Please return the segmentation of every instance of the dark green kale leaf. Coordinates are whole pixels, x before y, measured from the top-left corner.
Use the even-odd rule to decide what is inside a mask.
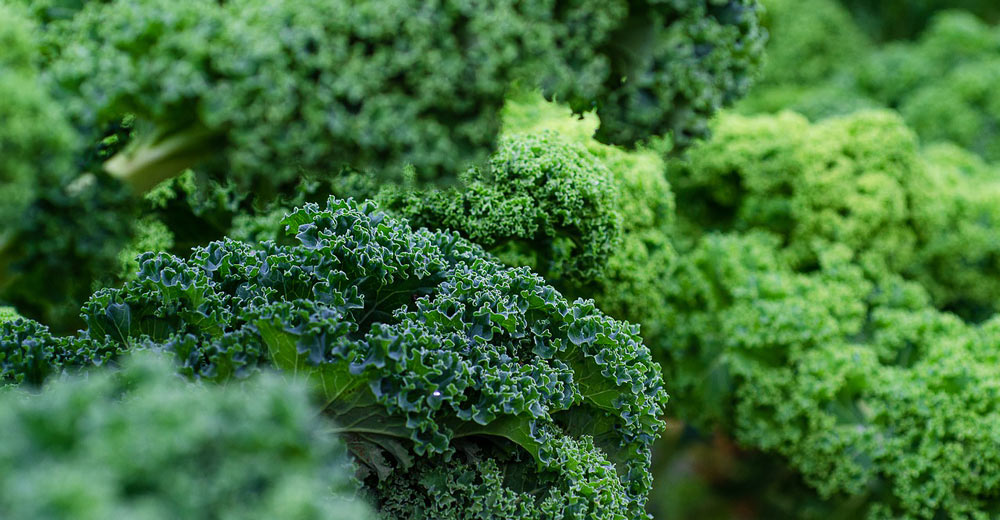
[[[243,377],[270,365],[311,383],[325,404],[323,410],[353,442],[353,452],[371,469],[372,479],[415,470],[415,459],[448,465],[481,448],[511,476],[506,485],[543,518],[640,518],[651,482],[648,471],[650,447],[664,425],[660,419],[666,398],[659,370],[632,325],[606,317],[589,301],[570,302],[528,269],[507,267],[456,234],[411,229],[405,221],[386,216],[373,204],[331,199],[325,207],[309,203],[283,220],[297,241],[293,246],[269,242],[253,245],[226,240],[196,250],[187,261],[165,253],[142,255],[138,276],[120,289],[99,290],[83,308],[86,333],[65,342],[106,345],[105,349],[168,351],[179,361],[181,372],[196,379],[222,381]],[[8,334],[13,351],[29,349],[34,338]],[[53,360],[65,347],[53,345]],[[388,505],[393,497],[376,496]],[[16,366],[9,377],[19,378]]]
[[[15,153],[3,159],[0,213],[20,225],[0,238],[0,298],[60,331],[72,330],[82,287],[115,282],[121,270],[117,251],[137,247],[136,228],[149,229],[114,179],[139,196],[195,167],[199,194],[182,198],[199,206],[189,211],[152,211],[174,235],[173,247],[179,250],[229,234],[236,213],[263,209],[276,200],[300,202],[291,194],[302,182],[335,181],[346,171],[363,172],[377,185],[396,181],[411,165],[419,181],[449,182],[471,165],[480,165],[496,147],[504,101],[517,88],[538,89],[571,105],[577,113],[594,110],[602,116],[601,140],[630,145],[665,134],[673,135],[677,150],[705,132],[710,114],[743,95],[758,64],[764,35],[757,27],[759,8],[753,0],[652,2],[641,0],[552,2],[545,0],[488,2],[391,0],[339,1],[192,0],[106,1],[46,0],[38,3],[14,2],[38,28],[17,22],[9,26],[13,61],[29,72],[3,73],[0,89],[10,90],[0,140]],[[73,201],[70,188],[107,173],[108,193],[93,193]],[[218,214],[201,215],[206,200],[220,203]],[[45,270],[61,262],[73,268],[55,277]],[[40,242],[50,258],[26,252]],[[59,283],[47,287],[36,282],[46,275]],[[180,236],[191,228],[207,231],[197,236]],[[25,279],[17,289],[7,288],[18,277]],[[52,167],[37,162],[52,156]]]
[[[414,165],[424,181],[446,177],[480,161],[495,144],[500,124],[498,113],[512,82],[542,89],[547,95],[566,100],[579,112],[596,108],[604,123],[599,134],[616,143],[630,144],[655,135],[674,134],[679,144],[704,134],[708,116],[745,94],[762,53],[763,33],[757,28],[758,7],[753,0],[714,2],[582,1],[556,5],[543,1],[470,4],[448,0],[429,4],[407,0],[353,2],[305,0],[278,3],[255,0],[216,2],[159,0],[155,2],[90,2],[72,17],[50,25],[45,39],[53,50],[47,74],[64,107],[80,128],[94,132],[130,113],[138,117],[134,147],[106,163],[107,170],[142,192],[197,162],[225,167],[241,186],[272,187],[307,172],[328,173],[339,164],[374,170],[384,178],[396,178],[404,165]]]

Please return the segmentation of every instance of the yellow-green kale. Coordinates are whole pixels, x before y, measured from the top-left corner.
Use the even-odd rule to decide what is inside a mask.
[[[856,504],[865,518],[975,518],[991,514],[1000,496],[1000,482],[991,477],[1000,471],[1000,456],[994,437],[1000,422],[1000,372],[996,367],[997,320],[979,326],[967,325],[953,315],[933,310],[922,287],[896,279],[870,284],[844,245],[834,245],[825,251],[815,272],[799,273],[780,258],[780,236],[755,233],[705,235],[691,252],[682,256],[675,280],[678,289],[669,304],[676,313],[664,365],[684,418],[730,430],[741,444],[783,456],[813,487],[836,504]]]
[[[994,475],[1000,463],[992,438],[998,420],[996,390],[1000,377],[994,363],[996,338],[995,297],[996,171],[974,154],[946,144],[922,150],[899,116],[883,111],[865,111],[812,123],[795,113],[751,117],[723,115],[712,139],[670,164],[670,179],[677,193],[679,222],[675,239],[680,251],[665,300],[668,334],[647,339],[657,348],[681,418],[703,428],[720,428],[748,448],[778,455],[827,501],[827,512],[874,518],[974,518],[992,514],[1000,494]]]
[[[1000,171],[996,166],[985,163],[978,155],[952,145],[926,147],[923,154],[929,170],[934,172],[938,195],[945,210],[944,225],[937,227],[920,250],[917,264],[910,272],[928,291],[937,305],[952,311],[969,320],[978,322],[988,318],[999,310],[996,296],[1000,290],[1000,243],[996,240],[1000,230]]]
[[[781,254],[798,272],[814,268],[821,253],[836,244],[845,245],[872,281],[897,274],[922,284],[930,293],[936,306],[979,322],[998,310],[995,299],[998,251],[993,237],[1000,228],[997,212],[1000,174],[974,154],[947,144],[920,150],[915,137],[897,116],[881,111],[866,111],[813,124],[793,113],[748,117],[728,114],[719,119],[715,139],[692,149],[686,159],[672,162],[670,176],[679,198],[684,234],[694,236],[711,230],[736,231],[765,230],[781,237]]]
[[[788,108],[815,120],[880,107],[899,111],[924,143],[952,142],[992,160],[1000,159],[1000,138],[996,129],[1000,112],[991,89],[1000,77],[1000,61],[996,58],[1000,45],[1000,33],[993,24],[1000,20],[1000,8],[993,8],[987,22],[970,11],[950,10],[932,14],[945,6],[939,2],[846,2],[855,15],[854,19],[834,0],[810,0],[804,2],[766,1],[767,14],[761,22],[769,29],[768,60],[761,82],[738,107],[741,114],[775,113]],[[881,23],[883,14],[900,28],[912,23],[920,32],[919,40],[872,43],[858,27],[874,19]],[[984,7],[988,2],[969,1],[965,7]]]
[[[393,187],[380,192],[379,201],[386,210],[407,217],[413,226],[454,230],[488,250],[508,265],[527,266],[551,282],[583,282],[600,277],[606,267],[607,258],[620,246],[622,227],[617,190],[610,171],[581,145],[563,139],[555,132],[505,137],[485,168],[470,170],[460,178],[462,187],[445,190],[420,190],[409,187]]]
[[[857,26],[847,11],[834,0],[763,0],[765,13],[761,20],[769,35],[761,78],[744,99],[737,103],[736,110],[745,114],[775,113],[785,110],[792,110],[814,120],[879,107],[880,103],[863,94],[855,85],[854,68],[874,51],[875,47]]]
[[[916,138],[899,117],[887,111],[866,111],[813,124],[795,113],[752,117],[726,115],[719,120],[716,138],[693,150],[686,159],[673,162],[669,175],[680,200],[679,213],[689,221],[686,228],[697,233],[715,230],[765,230],[780,236],[782,253],[797,271],[815,267],[824,251],[841,244],[873,279],[914,269],[925,241],[947,225],[949,199],[941,196],[939,177],[927,167],[919,152]]]
[[[566,295],[593,298],[600,309],[615,317],[639,324],[647,341],[663,331],[662,294],[667,290],[675,252],[671,240],[674,217],[674,196],[664,176],[665,164],[658,151],[645,148],[631,151],[598,142],[594,136],[601,123],[593,112],[578,120],[569,119],[570,108],[547,102],[536,95],[522,94],[509,101],[504,113],[506,137],[501,152],[492,157],[489,170],[473,170],[464,175],[460,186],[443,191],[391,188],[378,191],[378,199],[387,210],[410,219],[416,225],[457,232],[482,246],[508,265],[531,267]]]
[[[769,86],[777,84],[807,86],[830,80],[834,76],[842,73],[845,67],[855,63],[872,50],[873,45],[850,18],[850,13],[834,0],[761,0],[765,10],[761,22],[769,34],[765,64],[758,86]]]
[[[696,146],[668,166],[669,179],[676,190],[679,218],[674,227],[671,208],[657,212],[651,200],[673,202],[660,168],[643,168],[642,152],[627,153],[592,141],[593,119],[572,125],[545,116],[559,107],[522,102],[509,108],[513,130],[539,132],[553,127],[588,150],[605,168],[591,171],[612,176],[621,210],[623,242],[655,235],[666,249],[639,240],[645,253],[630,258],[617,251],[608,258],[608,266],[624,258],[631,272],[659,275],[648,287],[613,284],[610,268],[590,283],[591,293],[604,312],[642,323],[645,341],[661,359],[666,379],[679,397],[669,413],[704,429],[718,428],[757,453],[772,454],[768,467],[789,467],[820,495],[809,494],[794,475],[786,477],[799,495],[779,499],[806,507],[814,514],[832,513],[870,517],[964,517],[988,511],[1000,494],[1000,488],[984,477],[1000,462],[1000,454],[988,447],[994,426],[992,389],[1000,379],[988,356],[980,357],[992,325],[978,327],[937,309],[961,310],[965,316],[994,312],[990,295],[993,225],[987,209],[994,172],[975,157],[946,146],[921,154],[916,137],[895,113],[870,110],[813,124],[794,113],[753,117],[723,114],[710,141]],[[429,471],[423,485],[453,489],[457,482]],[[451,218],[441,226],[467,233],[476,219]],[[490,481],[489,474],[463,473],[469,490]],[[484,204],[469,208],[503,218],[502,204]],[[977,456],[976,477],[953,477]],[[956,359],[943,374],[934,369],[953,348]],[[640,296],[643,307],[604,305]],[[667,190],[637,189],[636,178]],[[962,383],[955,387],[951,371],[964,367]],[[557,280],[559,289],[572,293],[573,284]],[[982,403],[974,412],[963,408],[962,402]],[[658,263],[650,251],[670,251]],[[643,221],[635,215],[668,215]],[[913,281],[929,284],[931,294]],[[513,508],[518,502],[496,498]],[[523,193],[546,193],[541,187]]]
[[[897,110],[924,143],[951,142],[977,153],[989,160],[1000,159],[1000,136],[996,130],[1000,110],[991,91],[1000,76],[1000,30],[968,12],[948,11],[937,14],[917,41],[900,41],[874,45],[863,36],[847,14],[831,0],[809,0],[810,8],[805,10],[798,3],[769,0],[770,16],[765,21],[773,35],[768,47],[770,59],[760,84],[739,107],[741,114],[774,113],[787,109],[801,113],[814,121],[878,107]]]
[[[917,42],[901,42],[888,45],[860,63],[857,75],[861,92],[900,112],[925,142],[950,141],[977,153],[990,160],[1000,159],[1000,133],[996,130],[1000,109],[992,89],[1000,74],[1000,29],[987,24],[970,14],[956,11],[943,13],[935,17],[930,26]]]
[[[15,309],[11,307],[0,307],[0,322],[8,322],[20,318]]]

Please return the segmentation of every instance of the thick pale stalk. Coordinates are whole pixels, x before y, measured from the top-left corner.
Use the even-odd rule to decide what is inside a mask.
[[[194,128],[170,135],[151,143],[124,150],[105,162],[104,169],[111,175],[132,188],[135,193],[140,194],[145,193],[160,183],[178,175],[192,166],[218,152],[220,142],[223,138],[219,132],[202,128]]]

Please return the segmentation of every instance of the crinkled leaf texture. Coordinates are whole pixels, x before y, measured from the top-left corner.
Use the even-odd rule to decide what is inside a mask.
[[[648,137],[672,133],[685,142],[705,134],[710,115],[744,95],[761,61],[765,33],[759,29],[757,0],[583,0],[566,3],[543,0],[486,2],[394,0],[229,0],[221,3],[196,0],[149,0],[76,3],[72,17],[54,16],[32,10],[41,20],[50,20],[46,45],[50,81],[77,125],[94,131],[130,112],[157,129],[143,128],[139,140],[175,159],[223,160],[229,168],[220,169],[245,186],[271,188],[309,171],[331,172],[330,164],[348,164],[394,178],[404,165],[414,165],[423,180],[448,179],[471,162],[481,161],[495,144],[500,122],[498,115],[511,84],[520,83],[541,89],[549,96],[567,100],[579,112],[596,109],[602,114],[604,140],[630,145]],[[131,183],[148,188],[148,182],[132,174],[163,158],[136,153],[113,168]]]
[[[620,205],[612,173],[582,145],[571,141],[552,131],[543,131],[532,134],[519,134],[502,138],[498,149],[484,169],[474,168],[462,175],[463,186],[445,190],[419,189],[389,185],[380,191],[378,201],[388,212],[407,217],[414,226],[457,231],[463,236],[486,248],[506,264],[529,267],[555,285],[564,280],[582,283],[604,275],[608,259],[621,245],[622,219],[617,210]],[[560,120],[570,115],[566,109]]]
[[[779,237],[757,231],[743,234],[710,234],[702,237],[677,269],[677,292],[670,297],[674,333],[663,352],[670,360],[666,365],[684,417],[731,431],[742,444],[784,457],[821,496],[841,505],[853,504],[864,518],[992,518],[1000,495],[1000,452],[997,448],[997,433],[1000,429],[1000,373],[997,368],[998,318],[972,326],[953,315],[935,310],[920,285],[888,277],[876,285],[865,278],[863,269],[851,262],[848,248],[832,247],[821,259],[820,269],[809,273],[795,272],[780,256]]]
[[[664,426],[660,419],[666,399],[660,371],[633,325],[606,317],[588,300],[569,301],[526,268],[509,268],[456,234],[411,229],[406,221],[385,216],[374,204],[330,199],[326,207],[310,203],[288,215],[283,222],[298,241],[289,247],[269,242],[253,245],[227,240],[196,249],[188,260],[151,252],[140,257],[138,277],[121,288],[98,291],[82,309],[88,330],[78,338],[51,339],[44,330],[30,330],[6,340],[5,351],[34,353],[45,371],[74,364],[55,355],[88,347],[100,354],[121,349],[148,349],[173,352],[187,376],[214,381],[239,378],[273,364],[297,379],[308,380],[324,400],[324,412],[334,419],[374,478],[415,479],[428,462],[455,472],[483,457],[502,467],[506,488],[538,518],[641,518],[649,486],[650,446]],[[388,508],[403,490],[374,486],[388,495],[375,497]],[[5,377],[24,380],[17,370],[28,363],[19,360]],[[477,482],[481,493],[490,492],[488,471]],[[507,510],[499,502],[492,514],[503,516]],[[432,493],[424,500],[447,500]]]

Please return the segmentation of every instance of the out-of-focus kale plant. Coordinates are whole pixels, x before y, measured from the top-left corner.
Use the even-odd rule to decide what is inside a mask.
[[[191,0],[4,0],[0,89],[6,100],[3,109],[0,215],[6,224],[0,235],[0,299],[66,333],[81,325],[74,311],[93,289],[121,281],[120,255],[150,245],[182,252],[229,234],[238,215],[265,211],[272,203],[300,204],[303,187],[318,182],[338,184],[345,173],[358,173],[377,185],[397,182],[409,171],[420,184],[447,184],[470,166],[482,165],[496,147],[506,96],[524,88],[570,104],[576,113],[596,110],[604,122],[599,130],[602,141],[629,146],[654,138],[670,139],[680,149],[708,133],[708,118],[746,93],[762,59],[764,39],[756,0],[666,1],[633,0],[554,2],[546,0],[485,2],[392,0],[337,1]]]
[[[355,497],[355,487],[343,442],[327,435],[309,405],[304,388],[292,387],[271,373],[230,387],[188,384],[176,377],[171,364],[158,356],[148,355],[125,360],[123,369],[49,382],[38,394],[9,389],[0,394],[0,416],[5,427],[0,457],[5,470],[0,478],[0,510],[6,518],[58,518],[92,520],[111,518],[249,518],[267,516],[309,519],[364,520],[377,518],[367,505]]]

